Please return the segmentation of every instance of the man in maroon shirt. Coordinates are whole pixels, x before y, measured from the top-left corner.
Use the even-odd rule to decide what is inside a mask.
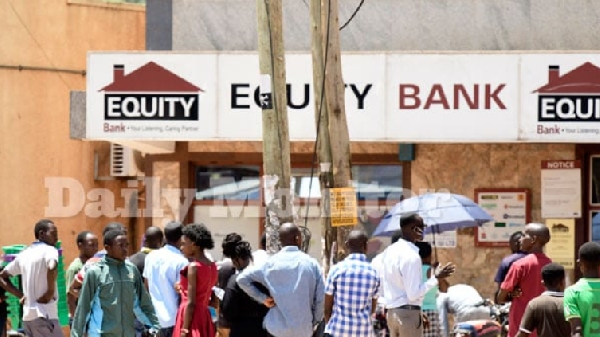
[[[508,337],[514,337],[517,335],[522,318],[529,301],[540,295],[545,291],[541,277],[541,269],[546,265],[552,262],[543,252],[543,247],[550,241],[550,232],[548,228],[542,224],[536,223],[530,223],[525,228],[524,235],[521,239],[521,248],[530,254],[525,257],[513,263],[501,287],[498,297],[498,303],[505,303],[509,293],[521,293],[520,296],[513,298],[510,310],[509,319],[509,333]],[[538,337],[534,331],[529,337]]]

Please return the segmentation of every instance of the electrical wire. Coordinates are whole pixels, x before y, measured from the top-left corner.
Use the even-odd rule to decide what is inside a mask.
[[[329,50],[330,34],[331,11],[329,8],[331,5],[331,0],[329,0],[328,5],[327,28],[325,48],[324,54],[323,69],[320,100],[318,116],[317,120],[316,137],[313,152],[311,170],[309,184],[308,195],[307,199],[309,200],[306,205],[305,219],[305,223],[304,227],[308,228],[308,219],[310,204],[310,199],[312,188],[312,184],[314,175],[314,171],[317,159],[317,152],[321,122],[322,114],[325,92],[325,79],[327,66],[327,62]]]
[[[344,29],[354,18],[360,10],[363,5],[365,2],[365,0],[361,0],[361,1],[353,13],[347,21],[340,27],[340,31]]]
[[[13,3],[9,0],[7,2],[12,11],[15,15],[19,21],[22,26],[33,41],[50,64],[54,68],[58,68],[54,64],[49,56],[44,49],[40,43],[35,37],[31,31],[13,5]],[[71,88],[64,79],[61,75],[60,72],[56,72],[57,76],[68,89],[72,89]]]

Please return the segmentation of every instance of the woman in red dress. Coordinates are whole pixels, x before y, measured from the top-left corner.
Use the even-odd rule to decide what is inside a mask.
[[[175,337],[214,337],[216,333],[208,307],[212,293],[212,289],[217,281],[217,269],[215,264],[205,256],[204,250],[214,248],[214,242],[210,232],[204,225],[198,224],[191,224],[183,227],[183,232],[182,243],[180,249],[184,255],[191,261],[181,272],[181,278],[180,282],[181,292],[181,303],[177,315],[173,335]]]

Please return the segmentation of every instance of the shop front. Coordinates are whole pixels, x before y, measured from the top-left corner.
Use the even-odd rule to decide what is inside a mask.
[[[573,242],[551,247],[553,254],[573,270],[575,248],[587,240],[596,238],[592,218],[600,212],[600,200],[596,180],[600,173],[600,147],[595,147],[600,131],[600,96],[596,99],[599,57],[591,54],[504,53],[470,54],[440,53],[380,53],[343,53],[342,64],[346,88],[346,110],[351,141],[353,180],[358,202],[358,225],[372,234],[381,216],[404,196],[433,191],[460,193],[480,202],[477,191],[487,191],[489,197],[516,197],[514,202],[494,203],[495,221],[481,228],[441,234],[436,239],[440,260],[457,262],[458,271],[452,282],[471,283],[489,297],[494,290],[491,283],[500,259],[509,253],[506,242],[511,233],[521,229],[526,221],[574,224]],[[172,219],[205,223],[213,231],[217,245],[213,255],[220,257],[219,247],[222,236],[233,231],[243,234],[255,248],[262,230],[264,210],[261,205],[262,147],[262,127],[258,96],[259,85],[258,60],[256,53],[135,53],[89,54],[86,139],[107,141],[145,150],[144,175],[155,178],[146,192],[146,204],[154,205],[162,214],[146,218],[145,225],[161,225]],[[306,224],[311,234],[311,255],[320,259],[321,247],[319,217],[318,163],[313,162],[315,126],[310,53],[297,53],[286,56],[292,172],[300,225]],[[567,161],[578,164],[568,171],[570,177],[579,177],[575,184],[564,179],[551,186],[545,162]],[[372,238],[370,254],[375,254],[389,242],[387,238]],[[161,143],[161,151],[147,151],[156,141]],[[513,191],[524,191],[523,198]],[[560,178],[561,172],[549,172]]]

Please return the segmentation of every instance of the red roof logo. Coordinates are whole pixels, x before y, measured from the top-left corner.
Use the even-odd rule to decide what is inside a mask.
[[[113,92],[202,92],[203,90],[154,62],[149,62],[139,68],[126,75],[124,73],[124,65],[114,65],[113,70],[113,82],[98,91]]]
[[[589,62],[587,62],[560,77],[560,67],[555,65],[549,66],[548,75],[548,83],[534,91],[534,93],[545,94],[583,94],[600,93],[600,68]]]

